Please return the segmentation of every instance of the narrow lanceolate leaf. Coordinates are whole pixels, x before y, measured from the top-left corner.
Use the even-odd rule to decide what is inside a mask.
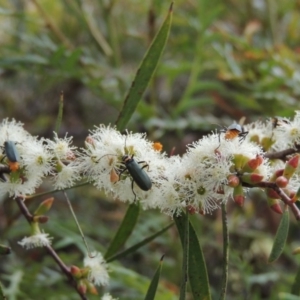
[[[293,282],[291,293],[294,295],[300,296],[300,266],[298,269],[297,275],[296,275],[294,283]]]
[[[162,234],[166,231],[172,226],[175,224],[173,223],[171,223],[159,231],[146,238],[132,246],[123,251],[116,254],[110,257],[107,257],[106,262],[108,263],[114,260],[119,259],[129,254],[136,252],[138,249],[147,244],[154,239]]]
[[[151,44],[142,61],[140,66],[136,73],[135,77],[129,90],[126,96],[121,110],[116,123],[117,128],[121,131],[124,130],[127,124],[135,110],[145,91],[154,73],[167,41],[171,25],[172,19],[172,10],[173,2],[170,7],[168,15],[162,25],[154,39]]]
[[[289,227],[289,212],[287,208],[282,216],[275,238],[271,253],[269,257],[268,262],[272,262],[279,258],[279,257],[283,251],[286,241],[288,233]]]
[[[292,286],[291,293],[294,295],[300,296],[300,268],[299,266],[294,282]]]
[[[190,284],[194,299],[203,300],[207,300],[211,299],[208,277],[206,266],[203,254],[198,238],[194,229],[191,223],[189,221],[189,237],[188,235],[189,242],[188,265],[188,276]],[[182,245],[184,245],[185,238],[184,235],[185,222],[187,217],[186,215],[182,215],[178,217],[174,216],[174,220],[176,224],[180,237]]]
[[[153,277],[149,287],[147,293],[145,297],[145,300],[154,300],[155,298],[156,291],[158,286],[160,275],[162,267],[162,263],[164,256],[163,256],[160,261],[160,263]]]
[[[7,299],[4,294],[3,289],[1,282],[0,283],[0,300],[6,300]]]
[[[58,133],[60,129],[62,121],[63,115],[64,98],[63,90],[60,95],[59,107],[58,114],[56,119],[55,132],[57,132]]]
[[[131,234],[137,222],[138,217],[139,213],[139,205],[137,204],[131,204],[128,209],[124,218],[118,230],[107,251],[105,255],[106,259],[113,256],[115,254],[119,251],[119,250],[125,243]]]

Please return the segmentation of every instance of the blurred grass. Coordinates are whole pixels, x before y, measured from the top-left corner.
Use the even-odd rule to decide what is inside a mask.
[[[197,139],[219,124],[227,125],[245,115],[249,121],[271,116],[292,116],[295,109],[299,109],[300,80],[299,59],[300,2],[287,0],[275,1],[225,0],[176,0],[174,7],[173,25],[168,43],[151,84],[128,125],[128,129],[147,132],[150,138],[161,140],[167,152],[175,146],[178,154],[184,152],[185,145]],[[0,118],[12,117],[22,121],[30,132],[42,136],[52,136],[60,93],[64,90],[65,106],[61,134],[67,132],[75,137],[75,143],[81,146],[89,129],[100,123],[114,123],[141,59],[164,18],[170,3],[165,1],[139,1],[135,0],[115,1],[78,0],[8,1],[0,0],[0,22],[2,30],[0,36]],[[241,299],[276,299],[278,292],[289,292],[300,260],[290,255],[293,246],[299,244],[299,232],[295,220],[291,221],[289,243],[280,259],[273,265],[266,264],[280,219],[268,210],[268,205],[254,197],[242,210],[234,206],[229,207],[229,218],[231,243],[228,298]],[[41,249],[25,252],[15,243],[29,233],[24,220],[17,217],[13,202],[8,199],[0,209],[1,244],[9,243],[15,253],[1,261],[0,278],[7,288],[13,282],[19,285],[17,299],[37,299],[42,292],[47,299],[77,299],[77,295],[72,295],[50,258],[46,257]],[[111,291],[115,297],[121,296],[139,273],[150,279],[162,254],[166,254],[161,278],[165,293],[177,294],[180,278],[181,256],[179,239],[173,228],[162,236],[111,268],[124,270],[112,273]],[[69,195],[73,202],[81,224],[92,245],[105,249],[122,219],[126,206],[106,198],[92,187],[73,189]],[[207,263],[214,296],[218,295],[221,279],[222,241],[220,216],[218,212],[210,216],[193,216],[192,221],[200,237]],[[59,247],[59,254],[70,264],[81,260],[80,239],[76,234],[77,229],[59,192],[45,230],[55,236],[54,245]],[[165,226],[170,220],[155,211],[142,212],[136,231],[128,242],[129,246]],[[140,299],[150,283],[144,278],[140,286],[135,286],[127,296]],[[45,285],[56,290],[45,292]]]

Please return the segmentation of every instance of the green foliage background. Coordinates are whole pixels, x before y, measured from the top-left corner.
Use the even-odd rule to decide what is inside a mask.
[[[295,0],[177,0],[174,5],[173,23],[167,45],[154,78],[128,125],[128,129],[141,132],[146,131],[150,139],[161,141],[167,153],[176,146],[175,153],[183,153],[187,144],[220,125],[228,125],[244,116],[247,122],[274,116],[293,116],[293,111],[299,108],[300,80],[299,56],[300,2]],[[24,122],[27,130],[40,136],[51,136],[54,129],[60,91],[64,92],[65,103],[64,116],[60,133],[74,136],[76,146],[82,146],[89,129],[101,123],[114,123],[142,58],[168,10],[170,3],[166,1],[111,0],[13,1],[0,0],[1,45],[0,50],[0,118],[10,117]],[[231,244],[228,299],[278,299],[278,292],[289,292],[299,261],[291,255],[291,250],[299,241],[299,231],[295,221],[291,219],[290,240],[283,256],[272,265],[266,264],[279,219],[256,194],[252,194],[242,210],[231,203],[228,208]],[[12,200],[6,200],[0,210],[0,243],[10,243],[14,254],[0,259],[0,278],[9,293],[10,299],[40,299],[41,294],[47,299],[77,299],[78,297],[67,285],[51,259],[40,249],[25,251],[15,243],[28,233],[29,227],[19,214]],[[110,264],[112,281],[110,292],[121,299],[142,299],[162,255],[165,254],[158,299],[177,299],[181,262],[180,242],[176,230],[173,228],[153,242],[117,263]],[[92,246],[104,252],[123,217],[126,206],[107,198],[92,187],[81,188],[68,191],[82,227]],[[82,260],[83,246],[62,195],[57,192],[55,204],[50,214],[50,221],[43,227],[54,236],[54,247],[69,265]],[[211,216],[192,216],[193,225],[197,229],[206,259],[213,295],[217,295],[221,280],[222,242],[220,214],[216,212]],[[137,228],[126,246],[133,244],[168,224],[170,220],[154,210],[141,213]],[[50,189],[46,182],[40,191]],[[32,202],[32,210],[38,205]]]

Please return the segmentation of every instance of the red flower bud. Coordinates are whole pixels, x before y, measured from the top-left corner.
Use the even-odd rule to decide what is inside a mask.
[[[82,294],[86,294],[87,290],[87,288],[86,283],[81,280],[80,281],[77,286],[78,291]]]
[[[279,203],[281,202],[277,199],[268,198],[268,203],[270,208],[275,212],[279,214],[283,214],[282,208],[281,207]]]
[[[231,174],[233,175],[230,175],[227,177],[228,181],[228,186],[233,187],[235,187],[239,185],[240,184],[240,180],[239,180],[238,176]]]
[[[275,174],[276,178],[283,175],[284,169],[279,169],[275,171]]]
[[[296,155],[290,159],[286,164],[283,174],[283,176],[287,178],[288,179],[290,179],[295,172],[298,166],[299,159],[299,155]]]
[[[239,206],[243,206],[245,198],[243,188],[241,184],[239,185],[238,186],[234,188],[233,197],[234,200]]]
[[[263,161],[263,157],[259,155],[257,155],[256,158],[248,160],[248,161],[245,165],[242,170],[242,172],[252,172],[256,169],[261,165]]]
[[[253,184],[253,185],[262,181],[263,180],[263,176],[259,174],[253,173],[244,173],[241,177],[242,181],[249,184]]]
[[[73,264],[70,268],[70,271],[73,276],[78,279],[82,277],[82,274],[81,269],[74,265]]]
[[[267,187],[266,192],[269,198],[275,199],[279,199],[281,197],[272,189],[268,188]]]
[[[276,179],[275,183],[276,181],[277,186],[281,188],[285,188],[287,185],[289,181],[286,177],[282,176],[280,176]]]
[[[54,199],[53,197],[47,199],[42,202],[34,213],[34,215],[38,216],[41,215],[45,214],[52,206]]]

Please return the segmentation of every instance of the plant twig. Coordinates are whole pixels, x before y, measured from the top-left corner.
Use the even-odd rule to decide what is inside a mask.
[[[273,159],[280,159],[284,160],[286,157],[286,156],[294,154],[300,151],[300,145],[295,145],[295,148],[289,148],[282,151],[271,153],[267,153],[264,155],[266,158]]]
[[[222,216],[223,236],[223,264],[222,262],[223,268],[222,282],[221,289],[221,293],[219,298],[220,300],[224,300],[226,296],[227,287],[228,279],[228,273],[229,253],[229,241],[228,222],[226,208],[226,203],[222,202],[221,206],[222,212]]]
[[[87,300],[86,296],[77,289],[77,283],[74,279],[69,269],[60,258],[55,251],[50,245],[46,246],[45,247],[50,255],[56,262],[60,268],[62,272],[66,275],[70,284],[74,288],[81,298],[83,300]],[[31,224],[33,219],[33,215],[31,214],[27,208],[27,207],[24,202],[24,198],[22,197],[16,197],[16,199],[15,200],[20,210],[25,217],[29,224]]]
[[[243,184],[243,186],[251,187],[255,187],[268,188],[273,189],[280,197],[283,202],[290,207],[295,217],[299,222],[300,219],[300,211],[296,204],[295,204],[289,196],[285,194],[285,193],[282,189],[278,187],[276,183],[272,182],[266,182],[262,181],[253,185]]]

